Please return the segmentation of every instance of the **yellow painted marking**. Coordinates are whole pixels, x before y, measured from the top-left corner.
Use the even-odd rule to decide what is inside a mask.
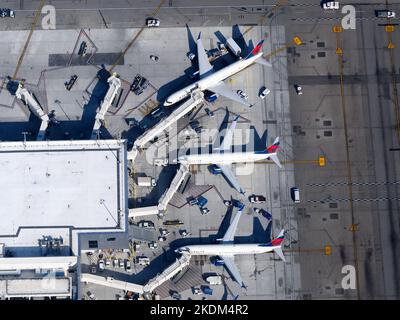
[[[333,32],[336,33],[340,33],[344,30],[343,29],[341,26],[337,25],[336,24],[333,28]]]
[[[388,32],[394,32],[394,26],[392,25],[388,25],[386,26],[385,27],[385,31]]]
[[[330,254],[331,256],[332,251],[332,247],[330,245],[326,245],[324,249],[325,249],[325,255],[329,256]]]
[[[343,52],[342,48],[338,47],[336,50],[336,54],[341,55],[343,54]]]
[[[354,232],[357,231],[358,231],[358,224],[352,224],[350,227],[350,231]]]
[[[16,68],[13,75],[12,80],[15,80],[17,76],[23,60],[30,41],[33,33],[35,29],[37,23],[38,23],[42,8],[45,4],[45,0],[41,0],[38,8],[36,11],[33,23],[32,23],[30,31],[28,35],[28,37],[25,43],[17,64]]]
[[[395,48],[395,44],[394,43],[390,41],[388,45],[389,50],[390,49],[394,49]]]
[[[326,158],[324,156],[320,156],[319,159],[319,165],[320,167],[324,167],[326,164]]]
[[[296,45],[301,45],[302,43],[302,42],[300,38],[296,36],[296,37],[293,38],[293,42],[294,41]]]

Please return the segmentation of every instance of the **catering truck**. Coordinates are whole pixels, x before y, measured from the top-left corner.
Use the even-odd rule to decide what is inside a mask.
[[[241,49],[237,43],[232,39],[234,38],[228,38],[226,42],[226,46],[235,56],[239,57],[241,53]]]

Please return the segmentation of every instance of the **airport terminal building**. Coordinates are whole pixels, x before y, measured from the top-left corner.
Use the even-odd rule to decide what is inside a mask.
[[[126,234],[128,213],[128,200],[127,153],[125,140],[73,140],[69,141],[0,142],[0,179],[2,187],[0,217],[1,221],[0,228],[0,298],[38,298],[49,297],[76,298],[79,281],[79,254],[82,248],[95,250],[99,247],[95,238],[95,234]],[[81,244],[81,234],[88,243]],[[94,234],[94,240],[89,236]],[[116,237],[110,237],[111,242]]]

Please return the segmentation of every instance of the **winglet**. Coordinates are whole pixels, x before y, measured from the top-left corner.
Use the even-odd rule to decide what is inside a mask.
[[[279,139],[279,137],[278,137],[274,140],[273,144],[268,147],[267,148],[267,152],[270,153],[275,153],[277,149],[278,149],[280,144]]]

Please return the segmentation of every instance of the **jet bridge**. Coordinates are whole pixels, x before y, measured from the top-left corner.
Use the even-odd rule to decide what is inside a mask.
[[[32,94],[25,88],[24,89],[23,83],[19,83],[18,87],[16,91],[16,97],[21,100],[28,106],[32,113],[42,120],[41,124],[37,138],[37,141],[43,141],[45,138],[45,134],[50,120],[47,114],[45,114],[42,108]]]
[[[175,259],[177,260],[171,265],[167,268],[160,274],[153,279],[148,282],[143,288],[144,293],[154,291],[154,290],[165,282],[173,277],[181,271],[187,266],[189,265],[190,261],[190,255],[182,255],[179,259]]]
[[[109,84],[109,88],[103,101],[101,105],[100,110],[96,113],[95,122],[92,132],[91,139],[95,139],[99,136],[98,135],[102,122],[104,121],[105,115],[112,104],[117,95],[118,92],[121,86],[121,81],[118,76],[117,73],[113,73],[113,75],[106,80]]]
[[[91,283],[99,285],[101,285],[113,288],[122,290],[135,292],[141,294],[145,293],[144,292],[143,287],[144,286],[136,284],[113,279],[115,278],[109,277],[104,277],[85,273],[81,273],[81,282]]]
[[[91,283],[105,286],[117,289],[134,292],[139,294],[150,293],[165,282],[170,279],[184,269],[190,262],[190,255],[183,255],[178,259],[176,261],[144,286],[133,283],[116,280],[111,277],[105,277],[84,273],[81,274],[81,282]]]
[[[198,90],[194,90],[191,94],[191,98],[175,110],[166,118],[162,120],[154,127],[147,131],[137,139],[135,140],[134,145],[136,149],[140,149],[144,147],[144,145],[159,135],[170,126],[188,113],[194,108],[204,101],[204,95],[202,91]]]
[[[189,167],[184,164],[181,164],[179,169],[177,173],[172,181],[170,186],[160,199],[158,207],[158,210],[161,212],[166,210],[168,204],[172,198],[175,193],[178,189],[180,185],[184,180],[187,175],[190,175],[189,168]]]

